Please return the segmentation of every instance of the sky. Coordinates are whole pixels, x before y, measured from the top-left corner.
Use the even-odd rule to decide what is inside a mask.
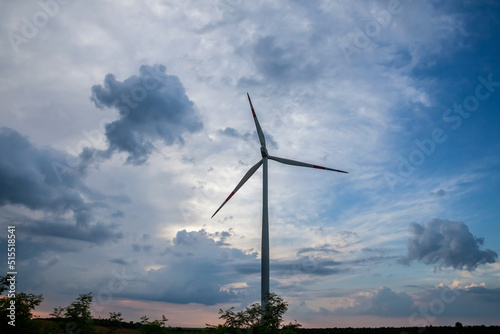
[[[348,171],[342,174],[269,162],[269,203],[271,266],[271,290],[289,302],[285,322],[296,320],[305,327],[349,327],[455,325],[499,325],[500,295],[499,233],[500,107],[500,5],[495,1],[385,1],[251,1],[247,0],[163,1],[6,0],[0,3],[0,257],[5,259],[2,271],[6,272],[8,226],[15,226],[17,291],[44,295],[36,314],[46,318],[54,308],[67,306],[81,294],[93,292],[92,315],[105,318],[112,312],[121,312],[126,321],[138,321],[142,315],[159,320],[164,313],[170,326],[202,327],[219,323],[218,309],[241,309],[260,300],[260,246],[262,198],[262,173],[260,168],[214,218],[210,218],[250,168],[260,160],[259,142],[246,94],[251,98],[272,155]]]

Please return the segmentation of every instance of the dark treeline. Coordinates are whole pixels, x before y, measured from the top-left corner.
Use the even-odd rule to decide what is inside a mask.
[[[299,329],[296,331],[300,334],[360,334],[364,333],[375,334],[463,334],[472,334],[493,333],[497,334],[500,333],[500,326],[462,326],[459,322],[454,326],[438,326],[416,327],[403,327],[399,328],[395,327],[365,328],[343,328]]]
[[[16,293],[13,287],[15,276],[0,276],[0,333],[5,334],[15,333],[42,334],[98,334],[102,333],[129,334],[143,333],[148,334],[175,333],[254,334],[340,334],[361,333],[428,334],[437,333],[441,334],[456,333],[500,333],[500,326],[464,326],[458,321],[454,327],[443,327],[373,328],[340,328],[318,329],[300,329],[301,325],[296,322],[283,325],[283,315],[288,309],[288,304],[278,295],[271,293],[267,296],[268,302],[267,306],[264,310],[259,303],[253,304],[241,311],[235,311],[233,307],[219,311],[219,319],[224,320],[222,324],[214,325],[206,324],[206,328],[199,329],[174,328],[167,325],[168,319],[163,315],[161,319],[152,320],[146,315],[142,316],[139,322],[125,322],[120,312],[110,312],[108,318],[95,319],[91,313],[91,306],[93,299],[92,293],[81,294],[68,306],[55,308],[48,319],[35,319],[32,312],[43,302],[43,296],[30,293]]]

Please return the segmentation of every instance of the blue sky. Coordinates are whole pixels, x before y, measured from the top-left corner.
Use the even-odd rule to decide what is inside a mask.
[[[8,225],[16,225],[19,291],[44,294],[38,313],[45,317],[55,307],[69,305],[80,293],[94,292],[93,315],[106,317],[110,311],[120,311],[128,321],[138,321],[143,314],[156,319],[165,314],[171,326],[198,326],[217,322],[219,308],[241,308],[260,300],[261,171],[257,172],[213,219],[209,219],[250,167],[260,160],[259,145],[246,95],[250,96],[267,138],[269,154],[349,171],[348,175],[269,163],[269,193],[271,250],[271,289],[290,302],[286,320],[295,320],[307,327],[453,325],[457,320],[465,324],[498,324],[500,285],[498,209],[500,135],[499,6],[493,1],[250,1],[246,0],[192,1],[67,1],[45,0],[38,2],[1,2],[0,166],[0,243],[6,245]]]

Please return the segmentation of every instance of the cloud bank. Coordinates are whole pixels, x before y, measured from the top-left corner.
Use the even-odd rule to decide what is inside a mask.
[[[466,285],[455,281],[451,287],[443,283],[431,287],[427,286],[419,286],[416,292],[410,293],[395,291],[387,287],[381,287],[377,289],[368,291],[362,289],[342,296],[352,306],[336,308],[332,311],[321,309],[326,315],[359,316],[364,315],[386,317],[408,317],[408,325],[424,327],[434,323],[439,318],[452,320],[457,317],[465,318],[469,317],[486,318],[496,315],[499,303],[500,288],[489,288],[472,284]]]
[[[134,292],[127,295],[128,298],[143,300],[151,300],[182,304],[195,303],[210,305],[236,300],[238,291],[228,285],[245,282],[250,277],[238,273],[234,268],[236,264],[257,262],[256,253],[247,253],[236,248],[231,247],[225,242],[229,232],[223,232],[216,235],[212,235],[203,230],[189,232],[185,230],[177,232],[172,245],[166,248],[159,262],[163,268],[149,270],[138,286],[130,290]]]
[[[354,297],[353,300],[354,305],[344,308],[339,308],[335,310],[335,314],[346,315],[370,315],[387,317],[404,316],[411,314],[415,308],[414,302],[411,296],[403,292],[396,292],[386,287],[382,287],[372,292],[364,293]]]
[[[68,159],[74,159],[69,154],[51,148],[35,146],[26,138],[13,129],[2,127],[0,131],[0,156],[9,158],[0,159],[0,207],[11,205],[24,207],[32,211],[42,212],[43,217],[37,219],[22,217],[26,230],[32,234],[87,241],[99,243],[112,239],[121,238],[121,234],[114,232],[112,227],[101,223],[93,223],[92,209],[99,204],[91,200],[96,196],[83,184],[84,167],[76,168],[69,168],[65,165]],[[7,214],[3,216],[2,221],[19,220],[19,217],[14,217]]]
[[[442,219],[434,219],[425,223],[425,226],[415,223],[410,223],[410,232],[411,236],[407,241],[408,255],[399,259],[399,263],[408,264],[414,260],[421,261],[426,264],[439,264],[440,267],[446,268],[450,267],[455,269],[472,271],[479,265],[489,263],[494,263],[498,257],[497,253],[489,249],[481,250],[478,248],[483,244],[484,239],[473,236],[466,225],[461,222],[454,222]]]
[[[80,181],[82,174],[78,169],[70,169],[62,182],[57,175],[58,166],[66,161],[66,154],[50,148],[39,148],[30,143],[28,139],[12,129],[4,127],[0,129],[0,155],[9,158],[0,160],[0,183],[2,190],[0,194],[0,205],[13,204],[21,204],[32,210],[40,210],[59,214],[70,210],[74,212],[77,223],[85,225],[88,221],[89,206],[83,199],[79,191],[84,186]]]

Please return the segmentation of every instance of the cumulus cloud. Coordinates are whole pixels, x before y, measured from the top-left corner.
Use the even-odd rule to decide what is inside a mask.
[[[160,141],[167,145],[184,142],[184,134],[197,132],[204,126],[194,104],[188,97],[182,84],[177,76],[167,75],[165,66],[161,65],[150,66],[141,65],[138,76],[134,75],[122,81],[117,80],[113,74],[106,75],[103,85],[94,85],[91,89],[92,93],[91,100],[99,108],[113,108],[119,111],[120,118],[106,125],[106,136],[109,146],[107,150],[101,151],[90,149],[84,152],[84,156],[89,159],[95,156],[108,159],[114,151],[128,153],[127,163],[140,164],[145,163],[155,148],[154,142]]]
[[[479,284],[452,284],[450,287],[445,284],[440,284],[433,287],[422,287],[418,294],[414,294],[414,302],[420,306],[418,312],[413,313],[414,325],[420,326],[424,325],[424,320],[428,320],[429,315],[434,319],[436,317],[467,317],[465,318],[475,317],[480,318],[497,317],[500,306],[500,288],[488,288],[483,284]],[[427,310],[428,314],[423,314]]]
[[[138,285],[133,287],[127,295],[128,298],[159,301],[183,304],[194,303],[209,305],[231,301],[236,299],[238,291],[232,288],[224,288],[232,284],[245,282],[250,279],[247,275],[243,275],[236,270],[235,265],[243,263],[258,263],[256,253],[246,253],[238,249],[230,247],[225,241],[229,232],[224,232],[212,235],[208,234],[205,230],[191,231],[182,230],[178,232],[173,240],[173,244],[164,250],[160,263],[162,268],[149,270]],[[219,241],[214,239],[221,237]]]
[[[410,326],[426,326],[440,318],[456,319],[456,317],[473,317],[482,318],[495,317],[500,306],[500,288],[488,288],[483,285],[455,286],[450,287],[444,284],[440,284],[432,287],[426,286],[419,286],[418,293],[409,293],[394,291],[387,287],[382,287],[373,291],[360,290],[346,295],[334,296],[337,297],[346,298],[351,305],[347,307],[341,307],[331,311],[325,309],[321,310],[328,315],[364,315],[388,317],[396,317],[401,316],[408,317]]]
[[[246,252],[236,248],[229,243],[231,232],[225,231],[211,234],[202,229],[198,231],[189,231],[183,230],[178,232],[170,245],[162,252],[159,260],[148,270],[146,274],[138,279],[122,297],[140,300],[150,300],[181,304],[196,303],[207,305],[243,300],[253,302],[258,296],[259,291],[258,284],[260,279],[261,265],[256,252]],[[342,267],[342,263],[322,257],[303,256],[292,260],[272,260],[270,268],[272,273],[272,277],[285,279],[292,278],[296,275],[308,275],[322,277],[333,276],[350,270]],[[278,280],[272,284],[286,288]],[[142,251],[138,245],[133,245],[134,251]],[[115,258],[113,263],[119,263],[123,258]]]
[[[2,190],[0,194],[0,205],[13,204],[21,204],[32,210],[42,210],[57,213],[63,213],[70,210],[74,213],[77,223],[86,224],[89,218],[88,214],[89,206],[83,199],[79,190],[84,187],[80,180],[81,171],[74,169],[67,169],[64,178],[60,178],[61,173],[59,168],[66,162],[67,154],[50,148],[39,148],[30,143],[28,139],[12,129],[3,127],[0,131],[0,153],[2,158],[0,162],[0,185]]]
[[[299,43],[295,44],[289,43],[286,45],[279,45],[274,36],[265,36],[256,41],[253,50],[253,60],[256,67],[263,77],[282,82],[288,82],[292,80],[302,80],[309,81],[316,77],[320,72],[320,65],[308,59],[309,55],[307,48],[303,48]]]
[[[74,168],[67,167],[66,162],[75,158],[65,153],[48,147],[38,147],[32,144],[28,139],[12,129],[3,127],[0,131],[0,186],[0,207],[9,205],[20,206],[43,213],[45,217],[37,219],[7,215],[2,216],[3,222],[16,221],[23,221],[26,226],[26,231],[33,234],[89,241],[99,243],[122,236],[114,232],[112,227],[100,223],[92,224],[93,217],[90,210],[97,205],[88,200],[95,195],[83,184],[84,167]]]
[[[333,313],[343,315],[368,315],[388,317],[401,316],[406,316],[411,314],[415,308],[414,302],[411,296],[403,292],[396,292],[386,287],[381,287],[378,290],[366,293],[361,293],[356,295],[352,298],[353,302],[353,305],[348,307],[335,309]]]
[[[484,250],[480,250],[480,245],[484,243],[484,238],[478,238],[472,235],[467,226],[461,222],[454,222],[442,219],[434,219],[425,223],[425,226],[415,223],[410,223],[410,232],[411,236],[407,241],[408,255],[399,259],[399,263],[408,264],[414,260],[422,261],[426,264],[436,264],[444,268],[451,267],[455,269],[472,271],[479,265],[489,263],[494,263],[498,257],[497,253],[489,249]]]

